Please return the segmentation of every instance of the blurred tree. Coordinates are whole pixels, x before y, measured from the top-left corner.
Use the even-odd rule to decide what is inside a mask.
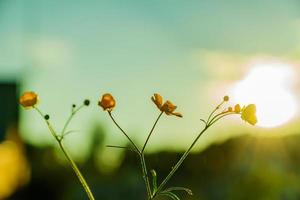
[[[6,131],[8,130],[8,128],[13,126],[17,124],[18,120],[18,113],[17,92],[17,84],[13,82],[9,83],[0,83],[0,111],[1,115],[0,122],[0,141],[4,139]]]

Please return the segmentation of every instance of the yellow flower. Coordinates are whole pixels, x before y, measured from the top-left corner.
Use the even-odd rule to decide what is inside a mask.
[[[38,96],[37,94],[33,92],[28,92],[28,91],[24,93],[23,94],[19,99],[19,103],[25,108],[30,108],[36,105],[38,101]]]
[[[240,113],[241,112],[241,108],[239,104],[236,104],[234,108],[234,112],[236,113]]]
[[[182,114],[174,112],[177,107],[173,103],[168,100],[164,103],[163,104],[163,99],[160,94],[155,93],[154,96],[151,97],[152,100],[158,108],[159,110],[167,114],[168,115],[174,115],[178,117],[182,117]]]
[[[257,122],[256,112],[256,108],[255,104],[251,104],[242,109],[241,118],[245,121],[251,124],[251,125],[255,125]]]
[[[111,94],[107,93],[103,95],[102,96],[102,97],[100,101],[99,100],[98,105],[102,107],[104,111],[112,111],[115,106],[116,106],[116,102]]]

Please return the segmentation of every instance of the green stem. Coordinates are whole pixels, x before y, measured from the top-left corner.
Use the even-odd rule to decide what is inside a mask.
[[[62,139],[64,138],[58,136],[56,132],[48,120],[46,120],[44,115],[41,111],[41,110],[36,107],[34,107],[44,120],[46,123],[51,133],[58,143],[60,147],[70,164],[73,170],[78,178],[86,193],[89,199],[90,200],[95,200],[95,199],[85,179],[78,168],[76,164],[72,159],[65,149],[62,143]],[[70,123],[69,122],[68,120],[66,124]],[[72,118],[71,116],[70,118]]]
[[[218,114],[213,117],[212,116],[218,108],[218,107],[223,104],[221,103],[211,114],[208,119],[207,123],[203,130],[200,132],[191,145],[185,152],[180,159],[172,169],[171,171],[163,181],[160,185],[157,190],[154,194],[153,197],[160,193],[160,192],[169,180],[174,174],[178,169],[184,161],[190,152],[201,136],[208,128],[218,121],[224,117],[228,115],[235,114],[234,112],[222,113]]]
[[[152,134],[154,129],[163,113],[162,111],[157,118],[149,133],[147,138],[145,142],[141,151],[143,153],[150,138]]]
[[[151,200],[152,198],[152,194],[150,185],[149,178],[148,174],[145,160],[144,155],[143,153],[138,154],[140,155],[141,166],[142,168],[143,178],[145,182],[147,193],[148,198],[146,199]]]
[[[126,133],[119,125],[116,121],[112,115],[112,114],[109,110],[108,113],[110,117],[114,123],[118,128],[125,136],[133,146],[136,150],[136,151],[140,153],[141,152],[134,142],[132,140]]]
[[[215,112],[223,105],[224,101],[222,101],[210,114],[206,122],[208,123]]]
[[[163,113],[164,112],[160,112],[160,113],[152,127],[149,133],[141,151],[140,156],[141,164],[142,168],[143,176],[145,183],[147,191],[148,197],[148,199],[152,199],[152,193],[150,184],[149,179],[147,168],[146,161],[145,163],[144,151],[149,140],[157,124]]]
[[[85,106],[86,105],[82,105],[76,109],[71,111],[71,114],[68,118],[62,130],[61,135],[63,137],[68,126],[74,116],[79,110]]]
[[[62,141],[58,141],[58,143],[62,151],[66,157],[70,164],[72,168],[79,180],[88,196],[89,199],[91,200],[95,200],[95,199],[85,179],[81,173],[79,169],[76,164],[70,156],[64,147],[62,143]]]
[[[57,134],[56,133],[56,132],[48,120],[45,119],[45,116],[42,112],[38,107],[33,106],[33,107],[40,115],[44,120],[46,123],[51,133],[56,140],[59,140],[59,138]]]
[[[108,113],[110,117],[114,123],[118,128],[125,136],[133,146],[135,150],[138,154],[140,158],[141,166],[142,168],[143,178],[145,182],[147,192],[147,196],[149,200],[152,199],[151,189],[148,176],[147,169],[145,161],[144,155],[139,149],[133,141],[127,134],[120,126],[116,121],[112,115],[112,114],[109,110]]]
[[[212,125],[224,117],[230,115],[235,114],[239,114],[241,113],[229,112],[223,112],[225,113],[221,113],[213,117],[208,124],[210,127]]]
[[[185,152],[180,159],[172,169],[171,171],[159,186],[153,196],[154,198],[157,194],[161,193],[160,192],[169,180],[174,174],[181,165],[188,155],[194,146],[197,142],[200,137],[210,126],[208,125],[204,127],[204,128],[198,135],[190,146]]]

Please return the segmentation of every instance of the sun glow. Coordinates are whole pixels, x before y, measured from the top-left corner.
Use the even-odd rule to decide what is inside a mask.
[[[257,63],[253,65],[249,73],[244,79],[237,83],[233,89],[233,100],[242,104],[246,104],[253,103],[257,105],[258,126],[265,127],[273,127],[282,125],[289,121],[296,113],[297,106],[295,98],[293,94],[292,88],[294,71],[291,65],[283,63],[273,62],[268,62],[264,63]]]

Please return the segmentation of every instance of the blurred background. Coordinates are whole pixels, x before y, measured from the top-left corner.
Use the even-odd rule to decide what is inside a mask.
[[[300,127],[299,123],[300,85],[300,2],[296,0],[256,0],[250,1],[228,0],[179,1],[173,0],[132,1],[8,0],[0,0],[0,195],[0,199],[19,200],[47,199],[56,200],[78,200],[87,199],[85,194],[43,121],[34,110],[24,110],[18,104],[18,98],[25,90],[35,91],[40,97],[39,108],[49,115],[57,131],[61,130],[70,113],[72,104],[81,104],[85,98],[91,99],[91,106],[82,110],[70,125],[70,130],[76,131],[66,137],[65,142],[67,148],[81,168],[97,199],[145,199],[145,191],[137,156],[130,152],[105,147],[105,145],[127,145],[126,140],[102,110],[97,105],[100,96],[106,92],[112,93],[118,102],[113,115],[138,145],[142,146],[159,112],[150,99],[152,93],[158,93],[178,106],[177,111],[183,113],[183,119],[163,115],[147,148],[147,165],[158,172],[158,181],[162,180],[202,128],[200,118],[206,118],[226,94],[231,97],[228,105],[256,103],[257,107],[258,123],[255,127],[245,123],[237,116],[227,118],[210,129],[198,142],[191,155],[169,183],[169,186],[184,186],[193,190],[194,196],[189,196],[179,191],[178,195],[187,200],[217,200],[221,199],[240,200],[254,199],[263,200],[300,200]]]

